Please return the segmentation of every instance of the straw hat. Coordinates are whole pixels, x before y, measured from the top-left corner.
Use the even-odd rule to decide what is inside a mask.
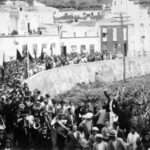
[[[103,136],[102,134],[101,134],[96,134],[95,138],[101,138],[102,140]]]
[[[112,130],[110,131],[108,136],[111,137],[116,137],[116,134],[114,130]]]
[[[84,115],[81,117],[84,119],[91,119],[93,117],[93,113],[88,113]]]
[[[92,127],[92,131],[96,131],[99,132],[99,129],[96,127]]]

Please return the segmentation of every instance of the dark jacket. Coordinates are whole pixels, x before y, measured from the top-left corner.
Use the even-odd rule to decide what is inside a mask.
[[[78,133],[76,139],[73,132],[69,132],[71,133],[68,133],[67,138],[67,144],[68,150],[73,150],[77,149],[77,148],[82,150],[82,147],[79,142],[79,137]]]
[[[66,119],[67,121],[66,126],[70,128],[72,128],[74,123],[76,123],[76,119],[74,114],[73,117],[73,121],[70,116],[71,115],[67,115]]]
[[[123,139],[125,141],[126,141],[123,131],[124,130],[119,129],[117,133],[117,137]]]
[[[119,113],[119,106],[118,102],[114,99],[113,98],[112,106],[112,110],[117,116]],[[110,106],[109,108],[110,102],[111,101],[109,96],[107,92],[105,91],[104,90],[104,94],[108,100],[107,102],[106,109],[107,112],[110,112]]]
[[[113,142],[111,141],[109,141],[108,146],[108,150],[127,150],[127,148],[124,142],[123,141],[123,140],[117,138],[116,141],[116,149],[113,145]]]

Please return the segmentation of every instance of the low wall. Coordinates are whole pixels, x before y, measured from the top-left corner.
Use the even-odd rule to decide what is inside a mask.
[[[94,82],[96,78],[96,73],[98,72],[100,80],[101,79],[107,82],[118,81],[122,80],[123,76],[123,62],[120,58],[119,60],[108,60],[90,63],[88,63],[73,65],[57,68],[39,73],[33,76],[26,81],[29,85],[30,90],[38,89],[43,92],[41,93],[44,95],[48,92],[52,97],[59,94],[63,93],[73,88],[78,83],[86,82],[84,83]],[[137,58],[132,60],[127,59],[126,62],[126,78],[132,78],[148,74],[150,74],[150,57],[145,57],[147,58]]]

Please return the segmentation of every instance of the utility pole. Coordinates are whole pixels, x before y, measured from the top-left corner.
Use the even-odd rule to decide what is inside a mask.
[[[118,17],[112,17],[120,20],[116,20],[113,22],[118,22],[120,24],[122,31],[122,33],[124,33],[123,28],[125,26],[124,23],[126,23],[130,20],[128,20],[129,16],[124,16],[122,15],[127,13],[119,12],[121,13],[115,13],[119,15]],[[125,56],[126,58],[125,54],[126,56],[125,52],[124,41],[122,38],[121,43],[121,47],[123,54],[123,81],[126,82],[126,59]],[[126,32],[128,32],[128,28],[127,31]],[[125,33],[127,34],[129,33]],[[125,19],[127,20],[124,20]]]

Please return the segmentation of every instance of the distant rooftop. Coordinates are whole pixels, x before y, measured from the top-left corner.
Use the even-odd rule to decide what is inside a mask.
[[[79,22],[76,26],[95,26],[96,25],[96,21],[83,21]]]
[[[99,11],[103,9],[96,7],[92,7],[94,8],[83,8],[78,11]]]
[[[100,15],[96,15],[98,16],[91,16],[91,19],[94,20],[100,20],[104,17]]]
[[[72,8],[62,8],[58,10],[61,12],[72,11],[76,11],[76,9]]]
[[[65,15],[63,16],[55,19],[58,20],[69,20],[74,19],[74,16],[70,15]]]

